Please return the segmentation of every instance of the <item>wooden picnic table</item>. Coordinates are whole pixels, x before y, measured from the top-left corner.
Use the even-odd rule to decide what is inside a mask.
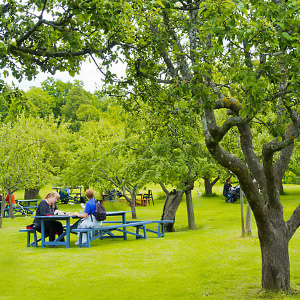
[[[75,203],[80,203],[80,199],[82,196],[82,189],[85,187],[81,186],[77,186],[73,187],[68,187],[68,190],[69,188],[68,194],[64,195],[66,196],[64,197],[60,197],[60,200],[62,204],[66,204],[72,201]],[[55,189],[60,195],[61,196],[60,191],[62,191],[66,188],[64,187],[52,187],[52,189]],[[73,190],[79,190],[79,192],[73,192]]]
[[[70,248],[70,238],[71,226],[70,219],[75,217],[69,215],[51,215],[47,216],[36,216],[34,217],[41,220],[41,247],[44,248],[46,244],[47,245],[51,246],[52,245],[58,246],[62,245],[67,247],[65,248]],[[49,220],[66,221],[66,225],[65,232],[64,232],[53,241],[46,241],[45,224],[46,221],[51,221]],[[63,241],[64,237],[66,237],[65,241]]]
[[[26,215],[29,214],[33,214],[34,212],[37,208],[39,199],[26,199],[22,200],[16,200],[17,207],[14,210],[15,212],[19,212]]]
[[[37,206],[39,199],[33,199],[17,200],[16,198],[16,208],[13,209],[14,214],[17,213],[21,213],[22,215],[33,214],[37,207]],[[6,206],[4,212],[4,216],[6,215],[8,218],[10,215],[10,211],[9,206]],[[2,202],[3,201],[0,201],[0,206]]]
[[[77,219],[76,222],[80,221],[80,217],[64,214],[66,215],[61,215],[39,216],[35,216],[35,218],[41,219],[41,247],[43,248],[48,245],[48,246],[52,245],[61,246],[66,246],[66,248],[70,248],[70,233],[72,233],[72,228],[75,224],[71,225],[71,219]],[[46,241],[45,225],[44,221],[45,222],[50,220],[64,221],[66,222],[65,231],[58,237],[53,241]],[[27,232],[27,246],[33,246],[37,247],[37,241],[36,232],[32,229],[21,229],[20,232]],[[107,217],[121,216],[122,221],[110,222],[111,223],[126,224],[126,213],[130,212],[132,211],[113,211],[111,212],[107,212]],[[124,234],[117,236],[113,237],[120,237],[127,240],[127,233],[125,227],[123,233]],[[35,234],[35,241],[32,243],[30,243],[30,236],[31,232]],[[65,241],[62,239],[65,238]]]
[[[149,193],[139,193],[136,195],[135,204],[137,206],[146,206],[151,204],[151,199],[154,206],[154,202],[153,198],[151,190],[147,192]],[[112,200],[108,200],[111,195],[107,194],[102,194],[102,198],[100,201],[102,205],[104,202],[105,201],[114,201],[115,199],[115,197],[114,196]],[[118,200],[123,197],[124,197],[124,195],[120,195],[119,197],[118,194],[116,198],[118,199]]]
[[[77,226],[71,225],[70,219],[73,218],[78,219],[75,224],[80,221],[78,217],[66,215],[44,216],[37,216],[35,217],[41,219],[42,228],[41,229],[41,238],[37,240],[37,233],[36,229],[28,226],[27,229],[21,229],[18,231],[27,233],[27,247],[33,246],[38,248],[38,242],[42,240],[42,248],[46,245],[63,245],[70,249],[70,233],[79,234],[79,247],[91,247],[91,241],[96,239],[111,238],[122,238],[127,241],[127,234],[131,234],[137,238],[142,238],[147,239],[147,232],[155,233],[159,237],[164,237],[164,228],[165,224],[174,222],[174,220],[143,221],[126,221],[126,213],[131,211],[115,211],[113,212],[107,212],[107,217],[120,216],[122,217],[122,221],[103,221],[103,226],[91,228],[78,228]],[[48,220],[66,220],[66,231],[58,237],[55,241],[49,242],[45,241],[46,236],[44,222]],[[87,233],[87,242],[82,244],[82,235]],[[156,223],[158,226],[156,231],[153,227],[148,228],[146,227]],[[128,228],[134,228],[136,232],[129,231]],[[31,234],[33,234],[34,240],[30,241]],[[61,240],[66,236],[66,242]],[[115,232],[122,233],[116,236]],[[139,233],[141,229],[143,232]]]
[[[147,206],[147,203],[149,199],[145,199],[144,197],[144,193],[138,193],[136,196],[135,205],[138,206]]]

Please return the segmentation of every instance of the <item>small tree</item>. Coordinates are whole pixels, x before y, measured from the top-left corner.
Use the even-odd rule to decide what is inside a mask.
[[[44,120],[39,118],[35,118],[31,117],[27,118],[22,115],[16,119],[14,123],[1,124],[0,129],[0,171],[2,175],[0,177],[0,186],[7,194],[11,194],[17,190],[22,188],[29,189],[37,189],[49,182],[55,172],[56,167],[55,163],[58,159],[55,149],[61,138],[58,134],[59,130],[53,119]],[[14,217],[13,211],[10,204],[11,210],[10,217]]]

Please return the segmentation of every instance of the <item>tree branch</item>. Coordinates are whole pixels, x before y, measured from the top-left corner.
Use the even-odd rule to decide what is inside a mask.
[[[289,238],[290,240],[300,225],[300,205],[298,205],[298,206],[294,211],[292,215],[288,221],[287,220],[287,225],[289,232]]]
[[[167,194],[168,196],[169,192],[165,186],[161,181],[160,183],[159,183],[162,189],[165,193],[166,194]]]
[[[244,124],[238,125],[238,129],[240,133],[240,141],[243,153],[244,153],[246,161],[248,165],[250,170],[255,176],[255,178],[259,184],[261,188],[265,189],[265,179],[262,166],[259,161],[254,151],[253,144],[251,129],[249,123]]]

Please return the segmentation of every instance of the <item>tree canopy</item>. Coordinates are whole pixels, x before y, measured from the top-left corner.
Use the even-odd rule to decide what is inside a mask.
[[[262,251],[263,269],[262,286],[267,289],[286,290],[290,288],[289,277],[288,242],[300,224],[300,205],[288,221],[284,221],[279,192],[279,185],[287,168],[292,153],[294,141],[299,135],[299,37],[298,32],[299,24],[298,1],[227,1],[221,2],[209,1],[136,1],[115,1],[113,6],[119,10],[114,23],[106,36],[107,41],[115,41],[119,45],[114,54],[121,53],[127,65],[126,79],[117,85],[119,95],[123,87],[124,102],[139,107],[139,102],[144,102],[153,107],[165,107],[178,112],[179,117],[184,114],[200,114],[207,148],[217,161],[237,176],[250,204],[257,222]],[[254,149],[255,141],[253,130],[258,121],[270,134],[258,154]],[[234,130],[237,136],[231,136],[240,146],[243,156],[236,156],[222,147],[222,140]],[[253,180],[255,178],[261,188],[262,196]],[[104,8],[100,12],[96,11],[92,15],[100,17]],[[111,55],[111,61],[101,60],[107,65],[115,60]],[[220,111],[224,118],[220,119],[216,111]],[[272,256],[270,248],[277,249]],[[106,75],[113,80],[110,72]],[[106,7],[108,15],[112,11]]]

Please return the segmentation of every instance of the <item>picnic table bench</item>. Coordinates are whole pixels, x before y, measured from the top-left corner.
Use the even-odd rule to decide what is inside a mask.
[[[70,219],[75,219],[79,222],[79,217],[65,214],[63,215],[39,216],[35,217],[41,219],[41,238],[37,240],[36,229],[28,226],[26,229],[20,229],[19,232],[27,232],[27,247],[33,246],[37,247],[40,240],[42,247],[54,245],[59,246],[61,245],[70,248],[70,242],[71,224]],[[62,234],[53,241],[46,241],[47,233],[46,235],[44,224],[47,220],[52,220],[65,221],[66,223],[65,230],[63,234]],[[121,217],[121,221],[118,222],[126,225],[126,213],[128,213],[131,211],[113,211],[106,213],[107,217]],[[127,237],[127,232],[123,232],[124,239],[128,238]],[[32,234],[33,236],[33,242],[30,241]],[[66,236],[66,241],[61,240]]]
[[[78,219],[78,217],[67,215],[43,216],[36,216],[41,219],[41,238],[37,238],[37,229],[29,226],[25,229],[20,229],[19,232],[27,232],[27,247],[33,246],[38,248],[38,242],[42,241],[40,246],[45,247],[45,245],[63,245],[70,249],[70,233],[77,234],[79,233],[79,247],[86,247],[90,248],[91,242],[96,239],[113,238],[122,238],[127,241],[127,234],[135,235],[137,239],[142,238],[147,239],[147,231],[158,235],[157,237],[164,237],[164,224],[175,222],[172,220],[148,221],[126,221],[126,214],[131,211],[114,211],[110,212],[107,212],[107,217],[115,217],[120,216],[122,220],[118,221],[113,220],[111,221],[103,221],[104,226],[96,228],[75,228],[74,223],[71,227],[70,219]],[[53,242],[46,242],[45,239],[47,236],[43,226],[44,222],[51,219],[52,220],[66,220],[65,232]],[[87,233],[87,243],[82,243],[82,234]],[[152,224],[158,224],[157,230],[150,226]],[[66,242],[61,241],[60,239],[65,236],[66,238]],[[129,231],[130,227],[134,229],[133,231]],[[33,241],[31,240],[31,236],[33,236]],[[115,234],[118,232],[122,234]]]
[[[42,239],[38,239],[37,236],[37,230],[33,228],[28,228],[26,229],[20,229],[19,232],[26,232],[27,234],[27,247],[34,246],[34,247],[38,247],[38,242]],[[31,233],[33,236],[33,240],[31,243]]]
[[[103,223],[114,223],[114,225],[103,226],[96,228],[81,228],[73,229],[72,232],[79,233],[79,247],[86,247],[91,248],[91,241],[98,239],[102,239],[111,237],[114,238],[123,238],[125,241],[127,238],[127,234],[131,234],[136,236],[136,239],[142,238],[147,239],[147,231],[152,233],[157,234],[157,237],[164,237],[164,224],[169,223],[173,223],[173,220],[162,220],[158,221],[129,221],[122,225],[120,222],[108,222],[104,221]],[[147,225],[151,224],[155,224],[155,223],[159,225],[157,231],[152,229],[147,228]],[[87,242],[82,244],[82,234],[87,234]],[[121,236],[115,235],[112,231],[122,232],[124,234]],[[129,231],[128,230],[129,227],[135,227],[135,232]],[[143,229],[143,234],[140,234],[140,229]]]

